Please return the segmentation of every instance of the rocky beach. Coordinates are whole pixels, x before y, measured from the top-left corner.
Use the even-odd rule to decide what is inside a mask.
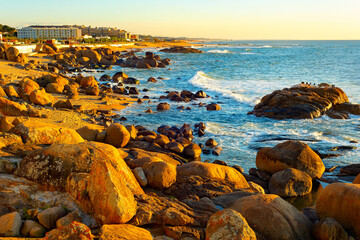
[[[330,126],[354,127],[360,114],[360,105],[356,103],[357,98],[346,84],[344,89],[337,83],[322,81],[315,84],[293,78],[294,84],[288,82],[265,84],[258,81],[250,82],[249,88],[241,88],[242,83],[224,82],[216,89],[218,82],[206,83],[209,78],[204,72],[198,72],[189,79],[184,70],[191,72],[201,66],[211,69],[219,68],[230,75],[232,60],[230,47],[241,47],[242,55],[248,57],[256,53],[258,45],[240,44],[184,42],[164,42],[160,43],[140,43],[125,47],[80,45],[61,49],[50,43],[37,45],[35,54],[22,54],[12,45],[0,44],[0,239],[35,238],[50,239],[128,239],[184,240],[197,239],[221,240],[232,239],[287,240],[360,239],[360,169],[356,153],[357,139],[352,132],[346,139],[332,141],[332,134],[321,134],[321,139],[310,136],[319,121],[327,122]],[[251,93],[256,87],[263,95],[255,91],[256,98],[240,95],[235,87]],[[306,129],[300,134],[285,134],[278,129],[292,131],[291,127]],[[251,71],[254,66],[244,60],[243,67]],[[249,142],[248,137],[256,131],[257,140]],[[261,52],[272,47],[262,45]]]

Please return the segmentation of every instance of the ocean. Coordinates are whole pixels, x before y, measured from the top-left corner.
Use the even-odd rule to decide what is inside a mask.
[[[170,58],[172,62],[168,69],[135,69],[116,67],[106,73],[112,76],[116,71],[123,71],[130,76],[140,80],[139,90],[148,88],[149,92],[141,92],[141,96],[147,95],[152,99],[152,103],[133,104],[118,113],[129,120],[122,124],[139,124],[153,130],[162,125],[176,126],[180,127],[185,123],[193,125],[201,121],[207,125],[204,137],[195,137],[194,142],[204,144],[208,138],[213,138],[219,143],[223,150],[220,156],[208,155],[202,155],[202,160],[223,160],[229,165],[239,165],[246,171],[255,166],[256,152],[263,147],[271,147],[288,139],[300,140],[305,142],[313,149],[323,153],[341,154],[337,157],[323,159],[325,166],[330,167],[337,165],[343,166],[353,163],[360,163],[360,143],[350,143],[350,141],[360,142],[360,116],[351,115],[351,119],[345,120],[337,120],[324,116],[320,118],[311,120],[276,120],[265,118],[258,118],[252,115],[247,115],[260,100],[265,95],[277,90],[304,82],[319,84],[324,82],[335,85],[343,89],[352,103],[360,103],[360,41],[224,41],[222,42],[207,42],[201,47],[195,47],[205,52],[201,54],[175,54],[158,52],[160,49],[149,49],[164,58]],[[202,89],[212,98],[186,103],[169,102],[172,108],[165,112],[156,112],[156,104],[168,100],[159,100],[160,95],[166,95],[165,91],[179,91],[188,90],[194,92]],[[200,102],[210,103],[217,102],[223,110],[210,112],[196,104]],[[162,78],[156,83],[147,83],[148,77]],[[190,106],[192,110],[180,110],[176,108],[181,105]],[[339,146],[352,146],[341,150],[335,151],[331,148]],[[154,110],[152,115],[143,112],[150,107]],[[104,73],[96,73],[98,78]],[[146,49],[138,54],[144,55]]]

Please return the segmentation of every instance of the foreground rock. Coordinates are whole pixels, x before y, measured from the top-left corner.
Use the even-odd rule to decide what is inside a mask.
[[[130,138],[130,134],[126,128],[122,125],[118,123],[113,123],[107,130],[107,135],[106,133],[105,143],[107,143],[119,148],[123,147],[129,142]]]
[[[289,168],[278,172],[272,175],[269,183],[269,187],[270,193],[278,195],[282,197],[289,197],[302,196],[307,194],[311,192],[312,188],[312,180],[310,176],[306,173],[292,168]]]
[[[18,116],[27,115],[27,107],[24,105],[14,102],[2,97],[0,97],[0,113],[6,116]]]
[[[328,218],[332,218],[339,222],[349,233],[355,235],[356,239],[360,238],[360,223],[359,219],[360,205],[360,187],[358,184],[340,183],[334,183],[325,187],[324,189],[320,194],[316,202],[316,212],[319,218],[319,219]]]
[[[220,180],[234,184],[234,187],[239,188],[249,188],[249,186],[242,174],[233,168],[216,164],[201,162],[191,162],[177,167],[177,173],[179,177],[188,176],[193,176],[191,175],[199,176],[204,178],[208,178]]]
[[[248,114],[253,114],[258,117],[265,117],[277,119],[310,119],[320,117],[327,112],[334,106],[345,103],[349,101],[344,91],[339,88],[328,85],[323,86],[314,86],[306,84],[301,84],[290,88],[286,88],[282,90],[277,90],[272,93],[267,95],[262,98],[260,103],[255,106],[253,111]]]
[[[230,209],[226,209],[213,214],[210,218],[207,224],[206,233],[206,239],[211,240],[219,240],[217,239],[228,240],[240,239],[247,240],[256,240],[256,236],[253,230],[251,229],[246,220],[242,215],[234,210]]]
[[[101,229],[101,234],[100,232],[99,240],[121,239],[124,240],[135,240],[139,239],[144,240],[153,240],[152,236],[149,231],[146,230],[129,224],[120,224],[116,225],[103,225]]]
[[[42,144],[65,143],[77,143],[84,142],[84,140],[76,131],[72,129],[66,128],[31,120],[32,121],[26,121],[19,124],[14,127],[11,132],[21,136],[24,143],[28,143],[37,145]]]
[[[312,239],[311,235],[312,225],[309,219],[300,212],[294,207],[278,196],[270,194],[260,194],[262,195],[257,195],[240,198],[230,208],[240,212],[242,216],[246,219],[251,228],[256,232],[258,239],[277,240],[285,240],[292,239],[305,240]]]
[[[262,149],[257,153],[256,160],[256,165],[258,169],[268,172],[272,174],[287,168],[294,168],[306,172],[310,177],[315,178],[321,178],[321,177],[325,170],[325,167],[320,157],[306,144],[299,141],[290,140],[279,144],[272,148],[267,147]]]

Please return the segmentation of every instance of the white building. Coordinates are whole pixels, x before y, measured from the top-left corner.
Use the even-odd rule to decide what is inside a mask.
[[[20,29],[18,29],[18,38],[21,39],[45,39],[43,40],[50,39],[61,39],[65,40],[68,39],[81,38],[81,29],[72,27],[70,26],[31,26]]]
[[[0,31],[0,41],[2,41],[2,33]]]

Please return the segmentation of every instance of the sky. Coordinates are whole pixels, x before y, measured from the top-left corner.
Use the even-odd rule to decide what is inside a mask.
[[[117,27],[133,33],[157,36],[226,39],[243,40],[276,40],[280,39],[289,40],[360,40],[360,0],[211,0],[112,0],[62,0],[58,1],[48,0],[18,0],[12,1],[0,0],[1,4],[0,23],[15,27],[21,27],[33,24],[70,24]]]

